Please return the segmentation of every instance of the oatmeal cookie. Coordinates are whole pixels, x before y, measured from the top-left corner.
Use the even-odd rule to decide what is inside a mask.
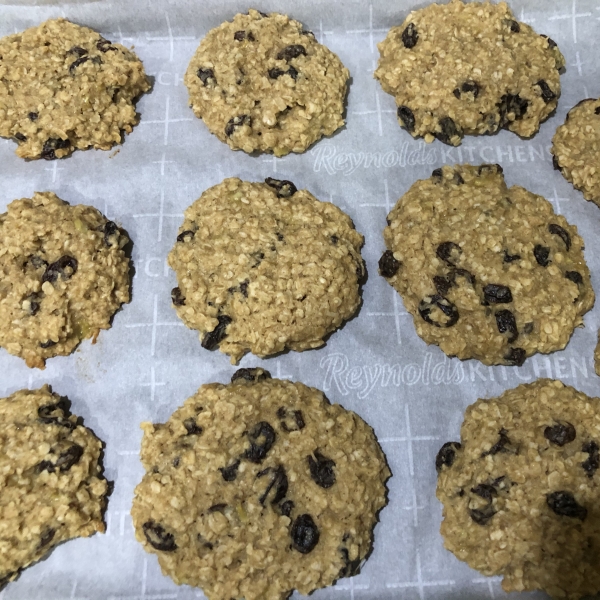
[[[600,206],[600,99],[584,99],[569,111],[564,124],[558,128],[552,140],[553,144],[551,149],[554,167],[577,189],[583,192],[585,198]]]
[[[52,159],[65,157],[77,149],[97,148],[107,150],[121,142],[124,132],[130,133],[138,120],[134,105],[136,99],[151,88],[142,64],[133,52],[118,44],[113,44],[94,31],[60,18],[47,21],[38,26],[0,39],[0,136],[14,139],[18,143],[17,156],[28,159]]]
[[[0,271],[3,275],[0,285],[0,345],[11,353],[24,358],[30,367],[44,368],[45,360],[53,356],[70,354],[83,339],[97,337],[101,329],[109,329],[113,315],[130,297],[130,262],[122,248],[130,241],[126,234],[93,207],[84,205],[71,206],[50,192],[36,192],[32,199],[20,199],[9,204],[8,211],[0,216]]]
[[[385,92],[395,96],[399,123],[414,137],[423,137],[427,143],[437,139],[447,144],[459,145],[464,135],[496,133],[502,127],[527,138],[534,135],[543,121],[555,110],[560,92],[559,71],[565,66],[565,61],[555,42],[546,36],[537,34],[530,26],[516,21],[511,11],[503,1],[498,4],[453,0],[447,4],[433,4],[409,14],[404,23],[391,29],[384,41],[379,44],[380,58],[375,74]]]
[[[479,400],[467,409],[461,431],[461,443],[449,442],[443,445],[435,459],[438,472],[437,497],[442,502],[444,519],[441,528],[446,548],[483,574],[503,576],[502,586],[505,592],[542,589],[555,598],[568,598],[574,600],[600,592],[600,492],[598,468],[600,464],[600,398],[591,398],[559,381],[541,379],[533,383],[520,385],[491,400]]]
[[[210,349],[217,347],[237,362],[247,350],[262,357],[288,349],[299,351],[323,346],[325,337],[355,313],[360,303],[359,287],[364,273],[364,265],[360,252],[364,238],[355,230],[350,218],[333,204],[319,201],[306,190],[298,190],[291,181],[267,178],[265,183],[252,183],[230,178],[204,192],[185,212],[185,219],[168,259],[177,276],[178,286],[172,290],[172,301],[178,315],[188,327],[199,330],[203,347]]]
[[[0,526],[0,588],[17,577],[20,571],[48,554],[56,545],[73,538],[90,536],[105,529],[102,516],[105,506],[108,485],[101,473],[100,459],[102,443],[90,430],[82,425],[80,419],[69,412],[70,401],[52,392],[48,385],[36,390],[22,390],[0,400]]]
[[[233,375],[231,384],[205,384],[163,424],[144,423],[141,459],[147,473],[136,488],[132,515],[137,538],[148,552],[156,553],[163,572],[177,583],[201,587],[210,600],[286,598],[295,588],[303,595],[358,572],[372,545],[372,532],[379,511],[386,503],[386,485],[390,473],[371,427],[354,413],[329,403],[319,390],[297,383],[273,379],[263,369],[241,369]]]
[[[184,80],[189,92],[190,103],[194,112],[221,141],[225,142],[233,149],[240,149],[246,152],[271,152],[278,157],[293,152],[303,152],[312,144],[323,136],[330,135],[344,125],[343,113],[349,73],[335,54],[318,42],[312,33],[304,30],[302,24],[282,14],[272,13],[267,15],[251,9],[248,14],[237,14],[231,22],[226,22],[209,32],[202,41],[189,65]]]
[[[418,180],[397,203],[388,216],[388,225],[384,231],[386,249],[379,262],[380,273],[401,294],[406,308],[413,316],[417,334],[430,344],[437,344],[446,354],[464,359],[475,358],[486,364],[521,365],[526,357],[538,352],[548,353],[565,347],[575,327],[582,325],[582,316],[593,307],[595,298],[583,252],[583,240],[563,216],[555,214],[549,201],[518,186],[507,188],[500,165],[458,165],[436,169],[428,180]]]

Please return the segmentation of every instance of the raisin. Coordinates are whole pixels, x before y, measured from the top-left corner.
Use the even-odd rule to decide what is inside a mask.
[[[290,533],[292,540],[292,547],[296,550],[303,554],[310,553],[317,545],[320,536],[319,531],[312,517],[308,514],[302,514],[295,519],[292,525]]]
[[[243,30],[239,30],[234,33],[234,40],[239,41],[243,41],[246,37],[246,32]]]
[[[479,84],[472,80],[468,80],[463,83],[461,87],[461,91],[465,93],[473,93],[474,98],[478,97],[480,89]]]
[[[249,280],[245,280],[241,282],[239,286],[240,292],[243,296],[247,298],[248,296],[248,290]]]
[[[220,315],[216,318],[218,319],[218,324],[213,331],[206,333],[203,338],[201,344],[203,348],[210,350],[216,348],[221,341],[227,336],[226,328],[232,321],[231,317],[224,315]]]
[[[48,340],[44,342],[40,342],[39,345],[41,348],[46,349],[56,345],[57,342],[56,342],[52,340]]]
[[[286,47],[279,51],[276,58],[279,60],[284,60],[288,61],[298,57],[302,55],[306,56],[307,54],[305,47],[299,44],[294,44]]]
[[[294,507],[294,502],[290,500],[285,500],[280,506],[281,514],[285,516],[289,517]]]
[[[202,82],[204,86],[209,86],[209,83],[215,84],[217,83],[213,69],[207,68],[208,69],[199,68],[197,72],[197,76]]]
[[[55,150],[60,149],[70,148],[71,144],[69,139],[64,140],[60,138],[49,138],[44,144],[41,155],[41,157],[47,160],[51,160],[56,159]]]
[[[203,432],[203,428],[196,424],[195,418],[189,418],[182,421],[188,435],[199,435]]]
[[[425,297],[420,303],[418,309],[420,315],[426,322],[438,327],[447,328],[455,325],[459,318],[459,312],[455,305],[445,298],[437,294]],[[436,305],[449,319],[445,322],[438,322],[433,320],[430,316],[431,310]]]
[[[442,180],[443,178],[443,172],[442,168],[436,168],[432,173],[431,177],[436,179],[438,180]]]
[[[439,474],[444,466],[448,467],[452,466],[455,460],[456,455],[456,451],[461,449],[461,444],[457,442],[447,442],[441,447],[436,456],[435,462],[436,470]]]
[[[73,466],[78,463],[84,452],[83,448],[77,444],[73,444],[59,455],[55,463],[45,460],[40,462],[37,466],[37,472],[48,471],[49,473],[53,473],[58,469],[62,472],[66,472]]]
[[[353,560],[350,560],[349,553],[347,548],[341,548],[340,551],[342,555],[342,560],[344,561],[344,565],[341,569],[338,575],[339,578],[350,577],[356,575],[360,572],[361,560],[360,556]]]
[[[488,304],[495,304],[510,303],[513,301],[512,294],[509,288],[506,286],[498,284],[488,284],[483,288],[484,298],[484,302]]]
[[[283,70],[278,68],[272,68],[268,70],[268,72],[269,78],[274,79],[276,79],[285,74],[287,72]]]
[[[556,491],[546,495],[546,500],[549,507],[555,514],[578,519],[582,521],[586,519],[587,515],[587,509],[584,507],[578,504],[574,497],[570,492],[564,491]]]
[[[58,279],[59,275],[63,281],[69,279],[77,272],[78,265],[78,261],[73,257],[65,255],[63,256],[53,263],[47,266],[46,270],[42,277],[42,283],[47,282],[53,283]],[[70,268],[70,273],[66,270]]]
[[[279,198],[287,198],[293,196],[297,192],[297,188],[291,181],[287,180],[279,180],[269,177],[265,178],[265,183],[276,190],[276,196]]]
[[[333,486],[336,481],[336,476],[333,468],[337,463],[321,454],[318,449],[313,452],[313,456],[308,456],[307,459],[311,476],[314,482],[322,488],[327,489]]]
[[[277,417],[280,419],[280,426],[285,432],[300,431],[305,427],[305,423],[302,412],[299,410],[288,411],[285,407],[280,407],[276,413]],[[293,419],[293,422],[288,423],[288,419]]]
[[[65,397],[61,397],[56,403],[43,405],[38,408],[38,418],[42,423],[47,424],[59,425],[71,430],[75,428],[76,424],[71,422],[68,418],[71,414],[70,411],[69,400]]]
[[[594,441],[590,441],[583,444],[582,448],[582,452],[588,453],[589,456],[582,464],[583,469],[586,471],[588,477],[593,477],[594,473],[600,466],[600,448],[598,444]]]
[[[151,520],[143,524],[142,529],[147,540],[150,545],[157,550],[165,552],[171,552],[177,550],[178,546],[176,545],[174,535],[166,531],[163,526]]]
[[[561,167],[556,156],[553,155],[552,158],[552,162],[554,170],[560,171],[561,169]]]
[[[459,88],[455,88],[453,91],[453,93],[457,99],[460,99],[461,95],[461,92]]]
[[[334,245],[338,245],[337,244],[339,240],[338,236],[334,235],[333,235],[329,237],[331,241]]]
[[[493,496],[497,496],[497,492],[496,488],[492,485],[484,483],[478,485],[471,489],[471,492],[486,500],[491,503]]]
[[[249,381],[260,381],[272,378],[271,377],[271,373],[267,371],[260,368],[243,368],[238,370],[231,376],[231,382],[241,379]]]
[[[560,226],[556,224],[551,224],[548,226],[548,230],[551,234],[557,235],[562,239],[566,246],[567,251],[569,251],[571,246],[571,239],[569,233],[565,229]]]
[[[521,348],[511,348],[507,354],[503,357],[507,362],[508,366],[522,366],[526,358],[526,351]]]
[[[443,242],[437,247],[436,251],[436,255],[450,266],[456,266],[454,262],[452,262],[453,254],[458,253],[458,255],[462,254],[462,250],[459,245],[453,242],[447,241],[448,242]]]
[[[104,236],[104,242],[107,247],[111,246],[110,238],[116,234],[117,234],[119,230],[117,225],[111,221],[107,221],[104,226],[103,230]]]
[[[556,425],[548,426],[544,429],[544,437],[553,444],[561,447],[573,441],[576,437],[576,429],[570,422],[558,422]]]
[[[247,434],[250,441],[250,448],[245,451],[242,457],[252,462],[257,464],[262,462],[274,444],[276,437],[275,431],[269,423],[265,421],[261,421],[255,425],[253,429]]]
[[[487,174],[503,174],[503,168],[498,164],[483,164],[478,167],[478,174],[479,176]]]
[[[296,81],[299,74],[298,70],[294,68],[294,67],[290,65],[288,69],[287,73],[290,77]]]
[[[39,115],[37,112],[33,112],[33,111],[28,113],[28,117],[31,121],[35,121],[38,119]]]
[[[516,320],[512,312],[504,309],[496,312],[495,315],[498,331],[502,334],[509,332],[511,336],[507,339],[509,343],[513,343],[518,337],[518,333]]]
[[[66,53],[71,54],[75,54],[79,57],[81,57],[89,53],[86,49],[76,46],[74,46]]]
[[[544,267],[548,266],[548,264],[552,261],[549,259],[550,249],[539,244],[534,247],[533,253],[535,257],[538,264]]]
[[[175,306],[181,306],[185,305],[185,298],[182,294],[181,290],[179,287],[175,287],[171,290],[171,294],[172,304]]]
[[[405,48],[411,49],[417,44],[419,37],[417,29],[414,23],[409,23],[402,33],[401,38]]]
[[[462,185],[465,183],[463,178],[462,178],[461,174],[455,171],[453,177],[453,183],[457,185]]]
[[[416,123],[413,111],[407,106],[402,105],[397,108],[397,115],[400,120],[407,131],[412,132],[414,131]]]
[[[230,482],[235,480],[237,476],[237,472],[240,465],[240,460],[238,460],[226,467],[218,468],[221,472],[222,476],[225,481]]]
[[[69,73],[74,76],[76,68],[91,59],[90,58],[89,56],[82,56],[74,61],[69,67]],[[94,61],[92,62],[96,62],[98,61]]]
[[[39,548],[43,548],[49,544],[53,539],[55,535],[55,529],[51,528],[46,528],[40,537]]]
[[[557,47],[557,46],[556,42],[547,36],[548,35],[541,34],[541,37],[547,40],[548,46],[548,48],[553,48]]]
[[[29,295],[26,299],[29,303],[29,314],[34,317],[38,312],[40,308],[40,304],[41,298],[38,294],[34,293]]]
[[[513,120],[519,120],[523,118],[528,108],[529,104],[528,100],[522,98],[517,94],[504,94],[497,105],[499,110],[500,118],[500,126],[505,127]],[[509,119],[508,114],[513,114],[515,119]]]
[[[504,255],[503,262],[506,263],[510,263],[521,259],[521,256],[517,254],[513,255],[509,254],[508,250],[504,250]]]
[[[176,240],[179,242],[183,243],[191,241],[194,237],[195,235],[195,231],[189,230],[185,230],[177,236]]]
[[[486,525],[491,518],[496,514],[496,512],[491,503],[481,509],[469,509],[469,514],[473,521],[479,525]]]
[[[518,22],[514,20],[509,19],[505,19],[505,23],[513,33],[519,33],[520,31],[520,26]]]
[[[565,273],[565,277],[576,284],[580,285],[583,284],[583,278],[581,274],[579,272],[575,271],[568,271]]]
[[[482,453],[480,457],[484,457],[490,455],[494,455],[500,453],[506,453],[517,454],[517,448],[512,447],[512,443],[510,439],[507,434],[507,432],[503,427],[499,432],[499,439],[490,449],[490,450]]]
[[[596,107],[594,111],[595,115],[600,115],[600,106],[598,107]]]
[[[378,262],[379,270],[380,274],[386,278],[390,278],[394,276],[398,271],[401,265],[399,261],[395,259],[391,250],[386,250],[382,255]]]
[[[212,505],[208,509],[208,513],[221,512],[222,512],[227,508],[227,504],[225,503],[220,503]]]
[[[259,498],[260,504],[264,506],[267,498],[272,489],[275,488],[274,494],[270,504],[277,504],[286,497],[288,489],[288,479],[283,466],[280,465],[276,468],[267,468],[257,474],[257,478],[259,478],[270,473],[274,473],[264,493]]]
[[[250,253],[250,256],[254,259],[254,263],[251,267],[251,268],[255,268],[259,266],[264,258],[264,253],[261,251],[256,252]]]
[[[541,90],[541,96],[545,103],[548,103],[555,99],[556,99],[556,95],[551,89],[545,80],[539,80],[535,85],[539,86]]]
[[[102,52],[105,53],[108,51],[118,51],[118,48],[112,46],[110,41],[103,38],[101,38],[96,44],[97,49]]]
[[[246,125],[251,128],[252,124],[252,119],[249,115],[243,114],[231,118],[227,124],[224,131],[226,136],[229,137],[234,133],[236,127]]]
[[[19,132],[17,132],[14,136],[18,141],[23,142],[27,141],[27,137],[23,134]]]
[[[434,132],[434,136],[440,141],[447,144],[452,144],[452,138],[457,137],[462,138],[464,134],[461,128],[455,124],[454,120],[449,117],[443,117],[439,122],[439,126],[442,130],[438,132]]]
[[[433,282],[437,292],[441,296],[445,296],[450,289],[454,284],[453,278],[449,275],[445,276],[433,276]]]
[[[530,323],[526,323],[523,329],[523,331],[525,334],[529,334],[533,332],[534,328],[534,323],[532,322],[528,322]]]

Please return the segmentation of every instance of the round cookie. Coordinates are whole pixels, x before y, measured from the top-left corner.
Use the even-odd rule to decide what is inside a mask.
[[[81,424],[81,419],[70,413],[68,400],[51,391],[48,385],[36,390],[21,390],[6,398],[0,399],[0,525],[0,588],[16,578],[21,570],[44,557],[58,544],[76,537],[87,537],[105,529],[102,517],[105,508],[108,485],[101,472],[100,462],[102,443],[90,430]]]
[[[217,347],[230,356],[234,364],[248,351],[262,357],[288,349],[299,351],[323,346],[325,337],[355,313],[360,303],[359,287],[364,273],[364,265],[360,252],[364,238],[355,230],[350,218],[333,204],[319,201],[306,190],[297,190],[293,183],[267,178],[265,183],[252,183],[230,178],[204,192],[185,212],[185,219],[167,261],[177,274],[178,286],[172,290],[172,301],[178,315],[188,327],[199,330],[203,347],[210,349]]]
[[[3,275],[0,291],[0,345],[12,354],[22,357],[30,367],[44,368],[45,360],[53,356],[70,354],[83,339],[92,338],[94,342],[101,329],[109,329],[113,315],[123,303],[130,302],[130,264],[123,248],[129,241],[127,235],[93,207],[84,205],[71,206],[50,192],[36,192],[33,197],[13,201],[8,207],[8,211],[0,216],[0,271]]]
[[[303,152],[312,144],[324,136],[331,135],[344,125],[343,113],[349,73],[335,54],[318,42],[312,33],[303,29],[302,24],[282,14],[274,13],[268,15],[250,9],[248,14],[237,14],[231,22],[226,22],[209,32],[202,41],[188,67],[184,80],[189,92],[189,101],[194,112],[221,141],[225,142],[233,149],[240,149],[246,152],[271,152],[278,157],[293,152]]]
[[[600,398],[591,398],[559,381],[541,379],[507,391],[498,398],[478,401],[467,408],[461,431],[461,443],[449,442],[442,447],[436,458],[438,472],[437,497],[443,504],[444,521],[441,526],[445,547],[471,566],[486,575],[502,575],[502,587],[506,592],[541,589],[554,598],[568,598],[574,600],[600,592],[600,559],[597,550],[600,546],[600,471]]]
[[[521,365],[526,357],[538,352],[547,353],[564,348],[576,326],[582,326],[582,316],[593,307],[595,298],[583,252],[583,240],[563,216],[555,214],[549,201],[518,186],[507,188],[500,165],[458,166],[436,169],[430,179],[417,181],[397,203],[388,216],[384,237],[387,249],[379,260],[379,271],[402,296],[407,311],[412,314],[417,334],[429,344],[437,344],[448,355],[462,359],[475,358],[486,364]]]
[[[0,39],[0,136],[15,139],[19,145],[16,151],[18,156],[28,159],[52,159],[65,157],[77,149],[97,148],[107,150],[122,141],[124,131],[130,133],[138,120],[134,105],[136,98],[151,88],[141,62],[133,52],[118,44],[113,44],[94,31],[59,18]]]
[[[577,189],[583,192],[584,198],[600,206],[600,99],[584,99],[569,111],[564,124],[558,128],[552,140],[553,144],[551,149],[554,167]]]
[[[384,41],[379,44],[380,58],[375,74],[385,92],[395,96],[399,123],[414,137],[423,137],[427,143],[437,139],[447,144],[459,145],[464,135],[489,134],[505,128],[527,138],[534,135],[543,121],[555,110],[560,92],[559,70],[564,67],[565,61],[555,42],[546,36],[539,35],[528,25],[517,22],[506,3],[472,2],[466,4],[459,0],[453,0],[447,4],[434,4],[410,13],[402,25],[392,28]]]
[[[378,512],[386,503],[386,485],[390,473],[371,427],[353,412],[329,403],[320,391],[298,383],[273,379],[263,369],[241,369],[233,375],[231,384],[205,384],[161,425],[143,423],[141,459],[147,472],[136,489],[131,513],[137,538],[148,552],[156,553],[163,572],[177,583],[201,587],[209,600],[285,598],[296,588],[303,595],[358,572],[372,545],[372,532]]]

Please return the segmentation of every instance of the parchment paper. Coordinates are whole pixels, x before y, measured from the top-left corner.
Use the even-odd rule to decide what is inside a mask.
[[[363,252],[369,272],[360,313],[320,349],[263,360],[247,355],[239,366],[262,366],[276,375],[323,389],[331,400],[357,412],[374,427],[394,475],[389,484],[389,502],[376,529],[374,551],[360,575],[314,594],[314,599],[421,599],[468,600],[505,597],[498,578],[483,578],[444,549],[439,530],[441,507],[436,499],[434,458],[443,441],[458,439],[464,409],[479,397],[497,396],[506,389],[541,376],[556,377],[591,395],[600,395],[600,380],[593,372],[592,358],[599,318],[598,308],[591,311],[564,351],[528,359],[522,368],[486,367],[475,361],[450,360],[436,347],[428,347],[417,336],[399,297],[377,273],[377,261],[384,247],[382,233],[387,212],[416,179],[428,177],[435,167],[458,162],[499,162],[509,184],[519,184],[550,199],[584,237],[594,288],[600,293],[599,209],[586,201],[552,167],[549,151],[552,135],[570,107],[583,98],[600,96],[599,68],[593,46],[600,37],[600,3],[591,0],[511,1],[516,17],[556,40],[568,60],[558,111],[532,140],[525,141],[506,131],[491,137],[467,137],[459,149],[415,141],[396,124],[394,99],[383,93],[372,75],[378,56],[376,45],[391,26],[402,22],[409,10],[426,5],[405,0],[346,1],[334,2],[266,0],[253,6],[263,11],[289,12],[339,55],[352,74],[346,128],[304,154],[277,159],[234,152],[211,135],[188,107],[183,75],[196,46],[209,29],[250,6],[241,0],[163,1],[140,0],[57,3],[32,1],[10,4],[0,1],[0,35],[7,35],[60,15],[97,29],[108,38],[134,47],[156,84],[137,106],[142,120],[118,152],[78,151],[67,160],[25,162],[14,155],[15,143],[0,139],[0,210],[14,199],[50,189],[69,202],[92,204],[126,228],[134,242],[135,275],[132,302],[116,315],[112,329],[101,333],[95,346],[87,340],[73,356],[50,359],[45,371],[27,369],[23,361],[0,349],[0,396],[46,383],[72,400],[73,408],[106,444],[105,475],[116,483],[106,512],[107,534],[65,543],[0,593],[1,600],[191,599],[204,597],[196,588],[178,587],[161,574],[155,556],[146,554],[135,540],[129,513],[133,490],[143,473],[138,456],[142,420],[163,421],[204,382],[227,382],[234,370],[224,354],[202,350],[196,334],[183,326],[170,306],[170,291],[176,279],[165,263],[186,207],[207,188],[232,175],[259,182],[268,176],[288,179],[346,210],[367,240]],[[513,594],[511,598],[546,598],[545,594]]]

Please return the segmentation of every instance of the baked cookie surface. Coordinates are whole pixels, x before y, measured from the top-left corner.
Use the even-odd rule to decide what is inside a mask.
[[[263,369],[241,369],[233,375],[231,384],[205,384],[162,425],[144,424],[141,457],[146,473],[135,491],[132,515],[137,538],[148,552],[156,553],[163,572],[177,583],[201,587],[210,600],[287,598],[294,588],[304,595],[357,572],[371,548],[376,515],[386,503],[386,481],[391,475],[371,427],[354,413],[329,403],[319,390],[288,381],[273,379]]]
[[[556,107],[560,91],[559,70],[564,67],[565,61],[555,42],[543,35],[539,35],[528,25],[518,22],[505,2],[498,4],[453,0],[447,4],[433,4],[409,14],[404,23],[391,29],[384,41],[379,44],[380,58],[375,74],[385,92],[395,96],[399,123],[414,137],[423,137],[427,143],[437,139],[447,144],[459,145],[464,135],[491,134],[504,127],[526,138],[533,136]]]
[[[407,311],[412,314],[417,334],[429,344],[437,344],[448,355],[462,359],[475,358],[486,364],[521,365],[526,357],[538,352],[547,353],[564,348],[575,327],[582,325],[582,316],[593,307],[595,298],[583,252],[583,240],[563,216],[555,214],[549,201],[518,186],[507,188],[500,165],[458,165],[434,170],[430,179],[417,181],[397,203],[388,216],[388,225],[384,231],[386,249],[379,262],[379,271],[402,296]]]
[[[498,398],[479,400],[467,409],[461,431],[461,443],[449,442],[442,447],[436,458],[438,473],[437,497],[443,504],[444,519],[441,530],[446,548],[483,574],[504,576],[502,587],[506,592],[541,589],[554,598],[577,599],[600,592],[600,512],[598,508],[600,497],[599,474],[600,458],[600,399],[589,397],[558,381],[541,379],[507,391]]]
[[[236,362],[248,351],[260,356],[268,356],[288,348],[299,351],[324,345],[324,337],[355,313],[360,303],[359,287],[365,271],[360,251],[364,238],[355,230],[350,218],[333,204],[319,201],[306,190],[298,190],[290,181],[267,178],[265,183],[252,183],[230,178],[209,189],[185,211],[184,222],[168,259],[177,276],[178,286],[172,290],[172,301],[178,315],[188,327],[199,331],[203,347],[210,349],[217,347]]]
[[[349,73],[335,54],[318,42],[312,33],[304,30],[302,24],[284,15],[273,13],[267,15],[251,9],[248,14],[237,14],[231,22],[226,22],[208,32],[191,60],[184,79],[189,91],[190,104],[194,112],[221,141],[225,142],[233,149],[240,149],[246,152],[273,152],[277,157],[293,152],[303,152],[313,143],[324,136],[331,135],[344,124],[343,114]]]
[[[553,144],[551,149],[554,167],[577,189],[583,192],[585,198],[600,207],[600,99],[585,99],[570,110],[563,125],[559,126],[552,140]]]
[[[17,577],[21,570],[45,556],[59,543],[77,537],[87,537],[105,529],[102,517],[107,495],[107,481],[103,478],[99,464],[102,443],[90,430],[81,425],[81,419],[69,413],[69,401],[55,393],[46,385],[37,390],[22,390],[0,400],[0,526],[0,588]]]
[[[95,340],[101,329],[109,329],[113,315],[130,297],[130,262],[122,248],[130,241],[126,234],[93,207],[84,205],[71,206],[50,192],[36,192],[33,197],[13,201],[8,207],[8,211],[0,216],[0,270],[3,274],[0,290],[0,345],[14,355],[22,357],[30,367],[44,368],[45,360],[53,356],[70,354],[82,340],[91,337]]]
[[[123,132],[130,133],[138,120],[134,105],[136,98],[151,88],[141,62],[134,53],[119,44],[113,44],[94,31],[60,18],[47,21],[38,26],[0,39],[0,136],[14,139],[18,142],[17,155],[27,159],[55,159],[69,155],[76,149],[97,148],[107,150],[122,141]]]

